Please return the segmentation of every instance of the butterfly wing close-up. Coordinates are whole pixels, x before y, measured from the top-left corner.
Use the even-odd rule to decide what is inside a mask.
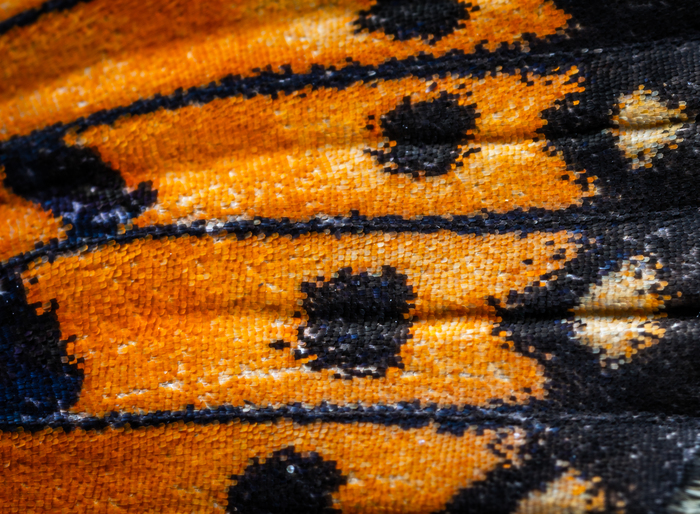
[[[472,513],[476,514],[697,513],[700,509],[700,134],[700,3],[690,0],[49,0],[3,0],[0,14],[0,513]]]

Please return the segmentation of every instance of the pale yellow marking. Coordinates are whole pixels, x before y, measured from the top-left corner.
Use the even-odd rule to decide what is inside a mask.
[[[592,286],[588,294],[582,298],[579,305],[573,309],[576,319],[574,326],[575,336],[580,342],[592,348],[595,353],[600,353],[602,366],[606,366],[605,359],[616,359],[616,363],[609,363],[614,370],[618,365],[627,362],[640,350],[650,347],[659,342],[665,332],[656,320],[666,316],[661,311],[664,305],[662,291],[668,284],[657,279],[655,266],[650,266],[642,255],[622,263],[620,271],[608,274],[602,279],[602,283]],[[634,276],[638,271],[642,277]]]
[[[677,138],[676,133],[688,121],[688,117],[683,111],[686,106],[682,104],[677,108],[668,108],[666,102],[659,99],[657,92],[642,89],[638,90],[629,95],[624,95],[619,98],[618,105],[620,112],[612,117],[612,121],[618,127],[611,131],[618,139],[617,145],[632,162],[632,168],[651,167],[651,161],[655,158],[663,158],[662,149],[668,146],[672,148],[683,139]]]

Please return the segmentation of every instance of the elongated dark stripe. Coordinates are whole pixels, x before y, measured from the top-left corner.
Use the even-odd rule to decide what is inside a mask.
[[[68,10],[80,3],[87,3],[93,0],[50,0],[39,6],[25,11],[11,17],[4,21],[0,22],[0,35],[4,34],[16,27],[21,27],[30,25],[36,22],[41,16],[50,12],[58,12]]]
[[[350,233],[368,233],[373,231],[431,233],[443,230],[455,232],[461,235],[474,234],[496,234],[521,231],[524,236],[534,231],[585,230],[587,226],[604,223],[640,222],[647,219],[668,221],[697,213],[693,208],[676,209],[660,212],[617,214],[593,214],[585,208],[572,208],[560,211],[549,211],[542,209],[532,209],[528,212],[514,211],[504,214],[485,213],[475,217],[459,216],[450,217],[428,216],[418,219],[405,219],[399,216],[387,216],[370,219],[358,214],[348,217],[326,218],[314,218],[308,221],[294,222],[284,218],[280,220],[263,218],[223,223],[203,220],[195,221],[190,225],[176,224],[164,226],[158,225],[135,229],[120,235],[91,238],[74,238],[61,242],[55,240],[46,245],[38,243],[35,250],[8,259],[0,268],[0,276],[17,269],[22,269],[32,260],[46,256],[51,261],[60,255],[72,252],[85,245],[92,249],[111,242],[126,244],[138,239],[150,236],[154,238],[176,237],[185,235],[196,236],[234,234],[240,239],[262,235],[266,236],[274,234],[296,237],[311,233],[328,232],[338,237]],[[208,223],[217,224],[208,228]]]
[[[433,422],[440,425],[438,431],[461,435],[470,427],[493,428],[503,426],[522,426],[528,428],[574,423],[583,423],[587,425],[636,424],[667,422],[671,424],[693,424],[700,429],[700,421],[692,417],[678,416],[663,418],[653,414],[639,414],[631,422],[627,414],[597,414],[550,412],[526,405],[489,408],[465,407],[449,407],[439,408],[433,405],[420,405],[417,401],[389,405],[348,407],[327,404],[311,408],[304,408],[299,404],[283,406],[278,408],[249,406],[243,407],[223,406],[213,409],[196,410],[192,408],[180,411],[160,411],[144,414],[137,414],[113,412],[104,417],[83,417],[58,413],[42,418],[28,419],[20,424],[0,424],[0,431],[14,431],[21,427],[23,431],[34,432],[48,427],[55,428],[61,427],[66,431],[77,428],[88,430],[100,430],[123,427],[127,424],[132,428],[154,426],[179,422],[205,425],[239,420],[254,423],[263,423],[280,419],[289,419],[301,424],[320,422],[348,423],[359,422],[399,426],[405,429],[418,428]]]

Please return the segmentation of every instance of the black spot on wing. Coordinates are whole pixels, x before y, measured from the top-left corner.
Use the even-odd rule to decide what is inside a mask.
[[[413,104],[408,97],[395,109],[382,116],[380,121],[383,135],[396,145],[386,150],[378,150],[370,152],[376,157],[378,163],[385,165],[384,171],[394,174],[400,173],[413,175],[413,177],[442,175],[449,172],[452,165],[459,156],[460,146],[469,140],[469,131],[474,129],[477,115],[473,106],[460,105],[455,97],[444,94],[437,99]]]
[[[231,477],[237,482],[229,489],[227,513],[256,514],[296,513],[327,514],[340,512],[332,507],[331,494],[339,489],[347,480],[336,467],[335,462],[323,460],[317,453],[310,453],[305,455],[295,452],[293,446],[274,453],[262,464],[256,456],[243,475]]]
[[[399,354],[401,346],[410,338],[411,321],[409,316],[413,295],[411,286],[407,285],[406,276],[387,266],[379,276],[362,273],[353,275],[351,269],[340,270],[337,277],[325,282],[302,284],[302,290],[307,296],[302,304],[308,316],[308,322],[298,328],[299,349],[295,350],[295,359],[317,356],[306,365],[316,371],[326,368],[340,368],[346,376],[383,376],[389,367],[403,367]]]
[[[358,18],[354,23],[357,27],[357,33],[366,28],[370,32],[380,31],[393,36],[398,40],[402,41],[414,38],[420,38],[432,43],[450,34],[459,28],[464,27],[463,21],[468,20],[470,4],[466,4],[456,0],[377,0],[370,9],[361,11]]]

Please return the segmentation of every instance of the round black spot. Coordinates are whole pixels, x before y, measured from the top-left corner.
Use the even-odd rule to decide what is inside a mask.
[[[468,131],[475,128],[476,113],[473,105],[468,106],[460,105],[454,97],[445,94],[432,101],[427,101],[411,104],[410,98],[406,97],[400,105],[382,117],[381,124],[383,135],[397,144],[389,149],[372,151],[380,164],[388,165],[383,170],[393,174],[399,173],[410,174],[416,177],[423,176],[435,176],[445,174],[451,170],[451,166],[459,155],[459,146],[469,139]]]
[[[463,20],[469,20],[469,13],[468,8],[472,5],[462,3],[456,0],[379,0],[368,10],[360,11],[358,19],[354,22],[357,27],[356,33],[366,29],[370,32],[380,31],[392,35],[398,40],[403,41],[414,38],[421,38],[433,43],[450,34],[459,28],[464,28]]]
[[[336,463],[332,461],[325,461],[314,452],[304,456],[295,452],[293,446],[274,453],[263,464],[255,457],[243,475],[231,477],[238,482],[229,489],[227,513],[258,514],[296,513],[327,514],[340,512],[332,507],[331,494],[347,481],[336,467]]]
[[[298,331],[299,349],[295,350],[295,358],[300,359],[315,355],[316,359],[307,364],[314,372],[326,368],[340,368],[347,378],[354,376],[384,377],[387,367],[402,367],[399,354],[400,348],[410,337],[411,322],[409,316],[413,296],[412,289],[406,282],[406,276],[387,266],[378,277],[364,273],[353,275],[351,268],[340,270],[337,277],[326,282],[302,284],[302,290],[307,296],[303,304],[309,319],[307,324],[300,326]]]

